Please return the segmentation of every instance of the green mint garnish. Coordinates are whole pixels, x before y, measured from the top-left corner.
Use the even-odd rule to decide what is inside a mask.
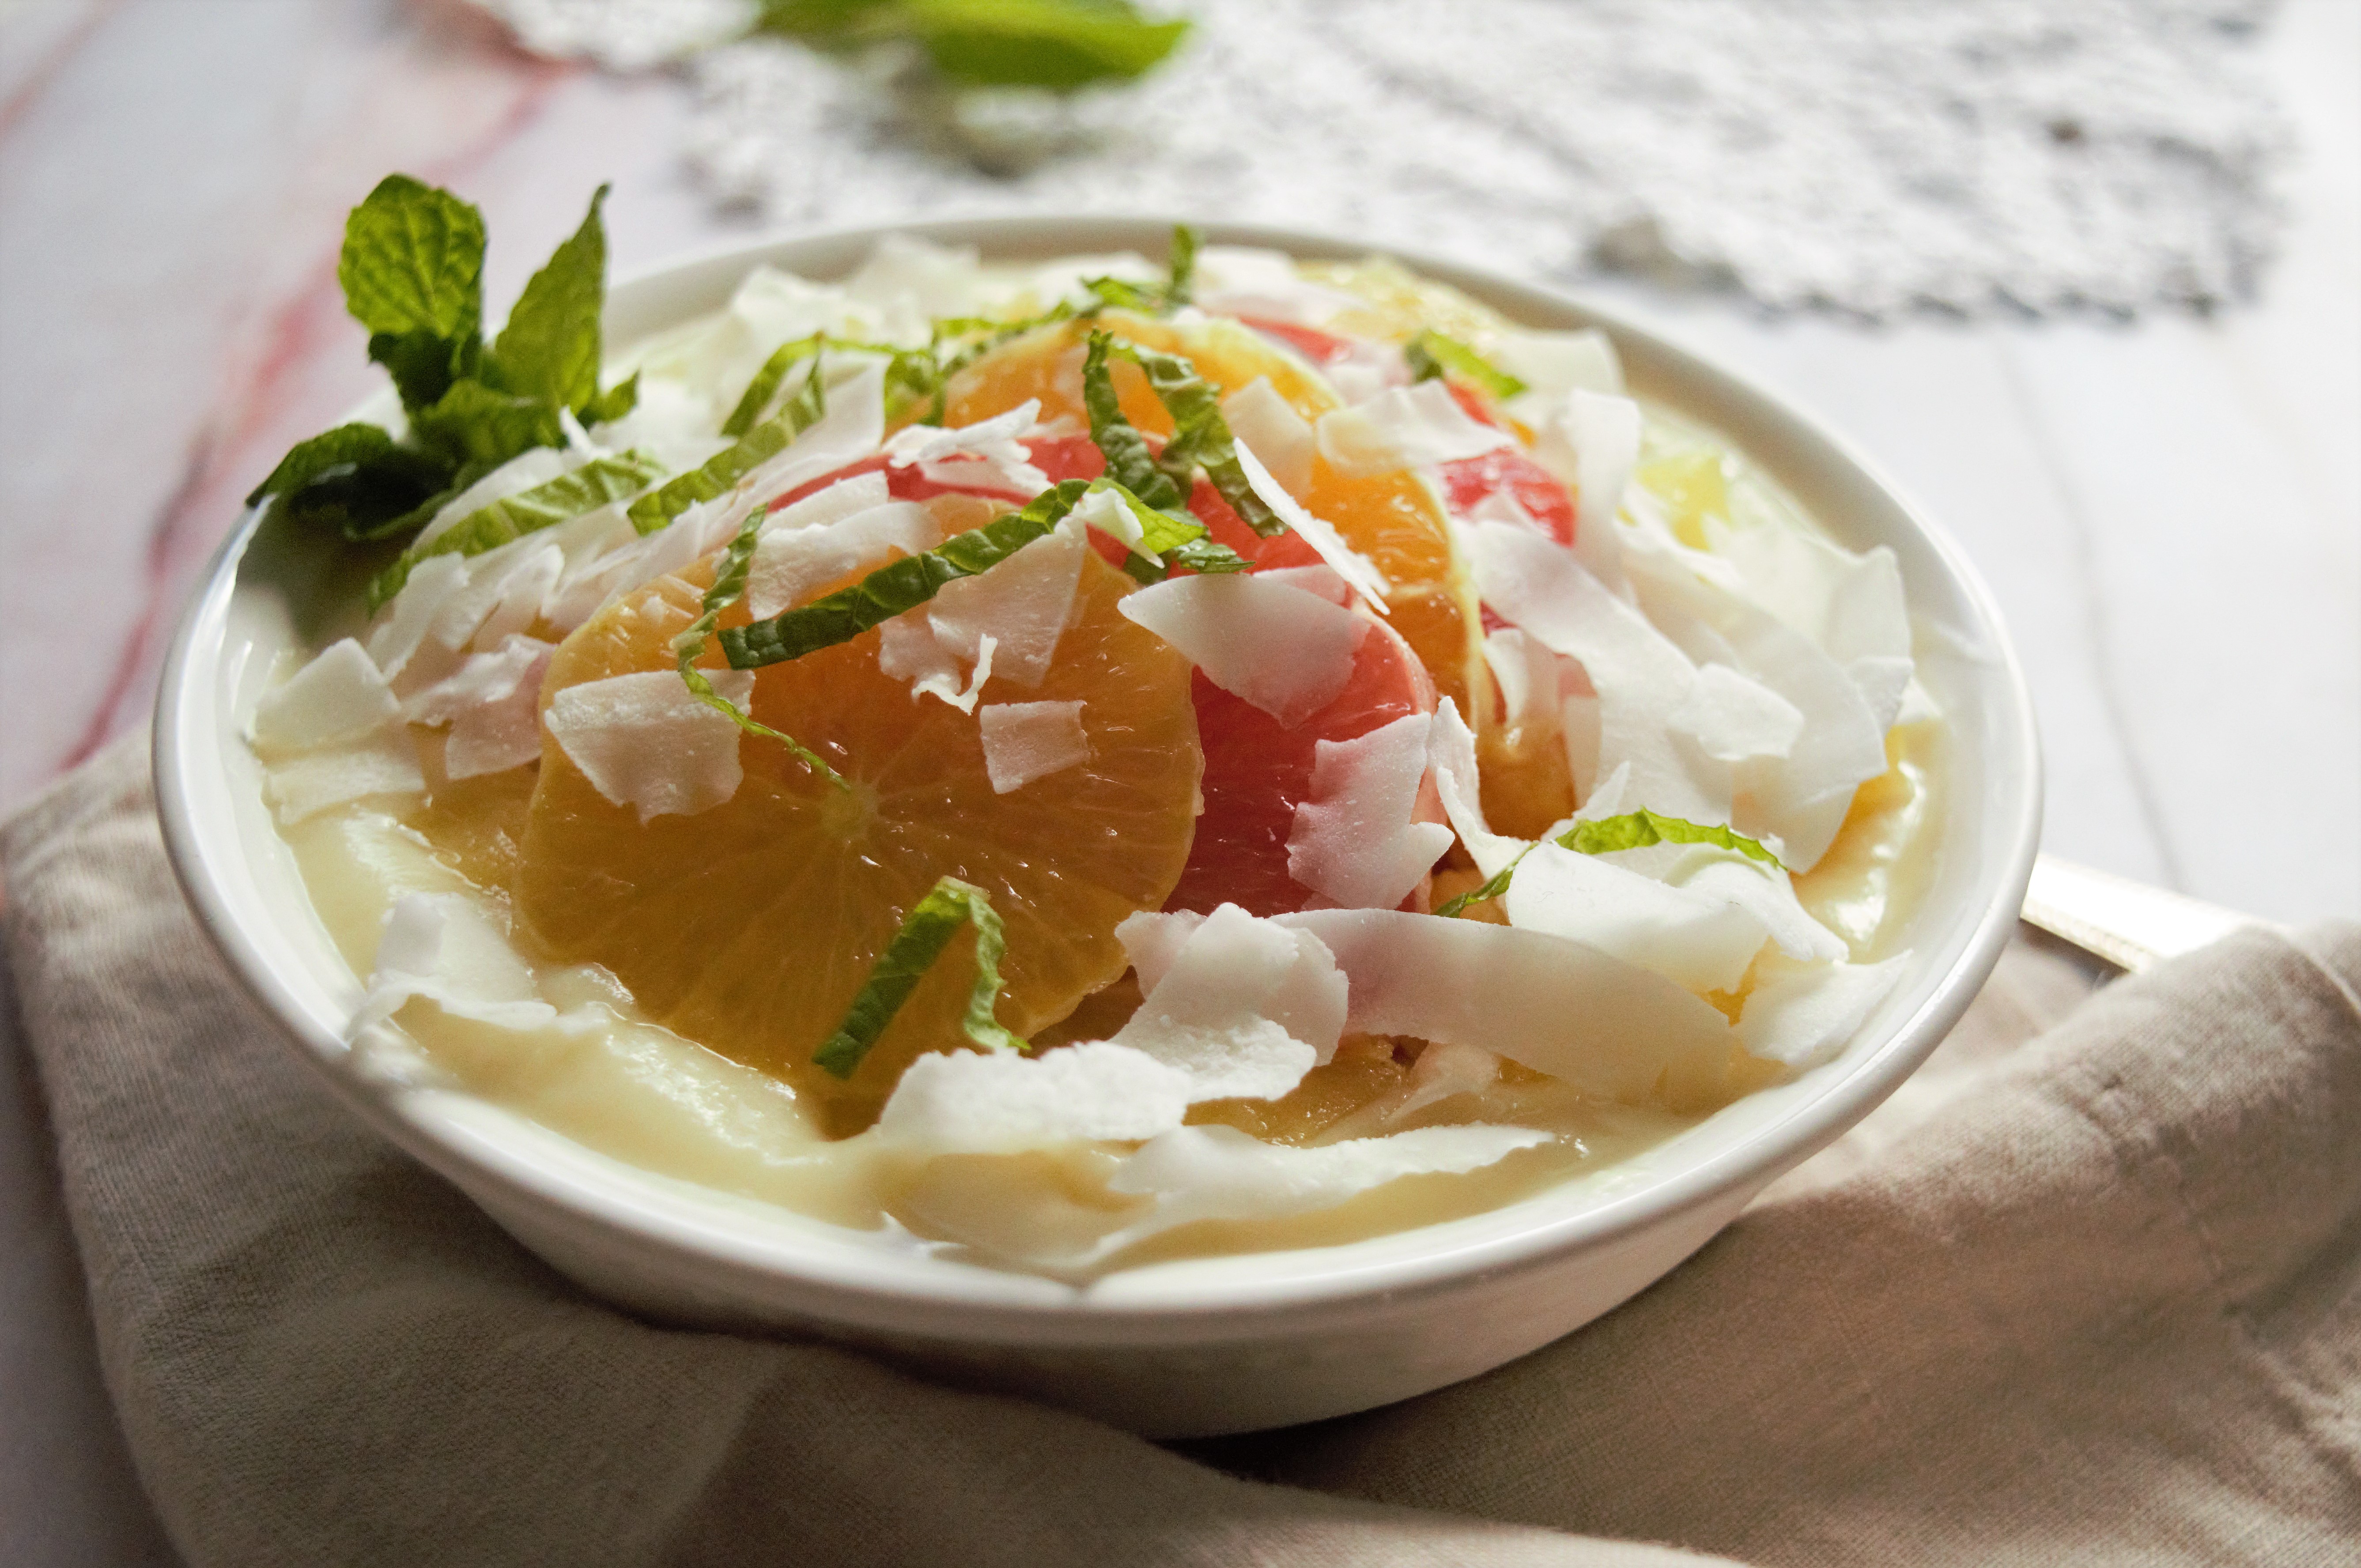
[[[368,584],[368,601],[372,612],[397,596],[416,564],[432,555],[452,554],[471,556],[634,495],[664,475],[663,466],[645,455],[635,451],[597,458],[557,477],[469,513],[423,544],[408,549]]]
[[[1253,489],[1238,462],[1234,438],[1220,411],[1220,393],[1182,356],[1142,347],[1095,331],[1091,335],[1094,349],[1102,339],[1101,374],[1105,357],[1121,357],[1139,367],[1174,422],[1176,431],[1151,465],[1169,480],[1174,506],[1184,505],[1200,466],[1227,504],[1258,536],[1268,537],[1286,531],[1287,523]],[[1085,359],[1085,405],[1091,407],[1095,441],[1102,428],[1101,408],[1086,403],[1092,393]],[[1110,427],[1110,433],[1127,448],[1134,439],[1144,451],[1145,440],[1124,421],[1129,438]],[[1123,420],[1108,379],[1102,394],[1114,421]],[[1145,475],[1127,450],[1122,458],[1123,472],[1135,473],[1145,484]],[[1115,454],[1107,453],[1110,473],[1116,473]]]
[[[698,467],[673,478],[635,500],[627,512],[635,529],[643,535],[664,529],[691,506],[721,496],[759,466],[783,451],[822,415],[825,396],[820,366],[816,358],[811,371],[777,413],[753,426],[730,447],[709,458]]]
[[[986,1048],[1024,1051],[1027,1043],[996,1022],[994,1005],[1002,985],[999,968],[1005,950],[1003,924],[983,889],[945,875],[914,905],[876,962],[837,1031],[814,1053],[813,1063],[840,1080],[851,1078],[962,924],[974,925],[976,977],[961,1021],[968,1037]]]
[[[741,730],[782,743],[792,754],[839,788],[850,791],[850,784],[820,757],[790,736],[760,723],[719,694],[694,662],[703,653],[721,614],[743,594],[767,510],[758,507],[748,516],[717,564],[714,581],[702,598],[700,616],[673,640],[679,673],[689,692],[698,701],[728,716]]]
[[[1511,398],[1529,389],[1523,381],[1494,366],[1468,345],[1428,328],[1416,334],[1404,345],[1404,356],[1416,380],[1425,380],[1454,374],[1478,385],[1499,400]]]
[[[1712,845],[1731,850],[1774,868],[1783,869],[1782,862],[1760,843],[1721,825],[1699,824],[1642,809],[1595,821],[1578,822],[1554,840],[1559,847],[1587,854],[1598,854],[1667,842]],[[1439,916],[1455,916],[1470,905],[1496,899],[1505,893],[1519,864],[1534,846],[1529,845],[1508,865],[1478,887],[1446,902],[1433,912]]]
[[[349,312],[370,333],[369,354],[392,378],[410,422],[407,437],[368,436],[351,424],[298,444],[253,494],[249,505],[275,496],[285,515],[306,525],[331,526],[356,542],[412,533],[475,480],[529,449],[564,444],[564,412],[594,425],[620,418],[636,404],[636,378],[603,393],[598,388],[606,247],[601,212],[606,189],[595,195],[582,225],[528,283],[498,341],[488,348],[481,336],[485,226],[478,210],[447,192],[399,173],[385,178],[349,215],[337,272]]]
[[[1005,513],[980,528],[960,533],[933,549],[889,563],[854,584],[769,620],[721,630],[719,638],[731,667],[743,670],[791,660],[843,642],[930,599],[948,583],[983,573],[1036,540],[1048,535],[1091,488],[1087,480],[1071,479],[1060,483],[1020,510]]]
[[[583,223],[526,284],[482,365],[483,378],[510,392],[536,400],[552,409],[585,410],[598,398],[607,248],[601,213],[609,188],[602,184],[595,192]]]
[[[1123,414],[1106,362],[1116,343],[1108,334],[1093,331],[1088,337],[1083,370],[1083,389],[1093,440],[1102,453],[1109,480],[1143,526],[1143,546],[1164,563],[1160,567],[1134,554],[1126,558],[1125,568],[1143,583],[1158,580],[1175,564],[1203,574],[1245,571],[1251,564],[1209,536],[1204,525],[1186,511],[1187,489],[1159,465],[1146,438]]]
[[[1083,280],[1083,286],[1094,295],[1099,307],[1124,309],[1152,315],[1165,315],[1191,302],[1196,255],[1201,243],[1200,232],[1187,225],[1175,225],[1170,247],[1167,279],[1160,284],[1143,284],[1106,276]]]
[[[827,49],[849,51],[888,42],[916,45],[943,79],[956,86],[1012,86],[1069,91],[1095,82],[1134,79],[1164,60],[1190,30],[1186,20],[1154,21],[1126,0],[762,0],[758,28]]]

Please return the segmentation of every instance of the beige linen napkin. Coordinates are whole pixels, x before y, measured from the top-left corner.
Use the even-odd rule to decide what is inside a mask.
[[[1649,1541],[1765,1563],[2350,1562],[2361,1540],[2361,927],[2245,938],[2099,994],[2061,1026],[2009,1048],[2079,985],[2052,959],[2020,951],[1944,1058],[1843,1146],[1788,1179],[1687,1266],[1603,1321],[1488,1377],[1378,1413],[1175,1453],[1055,1410],[935,1387],[844,1351],[654,1328],[588,1299],[324,1099],[194,931],[161,860],[141,748],[119,748],[1,828],[10,964],[49,1103],[109,1381],[146,1486],[194,1564],[1576,1564],[1697,1562]]]

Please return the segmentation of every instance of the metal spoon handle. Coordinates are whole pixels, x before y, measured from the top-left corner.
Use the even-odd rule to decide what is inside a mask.
[[[2144,970],[2169,958],[2202,947],[2240,927],[2254,926],[2280,930],[2271,923],[2166,890],[2122,878],[2044,853],[2037,857],[2021,912],[2026,921],[2127,971]]]

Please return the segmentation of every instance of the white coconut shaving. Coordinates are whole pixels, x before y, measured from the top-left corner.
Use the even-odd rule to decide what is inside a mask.
[[[1312,546],[1324,563],[1349,585],[1369,607],[1384,614],[1391,583],[1373,562],[1347,543],[1334,525],[1308,511],[1270,473],[1243,438],[1235,444],[1235,457],[1254,493],[1279,517],[1294,533]]]
[[[1791,752],[1806,724],[1802,711],[1776,692],[1723,663],[1711,662],[1699,667],[1697,677],[1681,706],[1665,718],[1668,729],[1695,741],[1707,755],[1730,763],[1755,758],[1784,758]]]
[[[1506,431],[1470,418],[1441,380],[1432,379],[1406,387],[1391,388],[1353,406],[1326,412],[1313,425],[1318,453],[1339,475],[1367,477],[1465,459],[1515,444],[1515,438]]]
[[[402,714],[409,722],[450,727],[442,765],[445,776],[455,781],[506,771],[540,758],[539,699],[542,679],[555,647],[549,642],[513,633],[497,649],[473,654],[453,674],[404,702]]]
[[[947,429],[916,424],[897,432],[885,443],[884,451],[895,467],[917,466],[928,480],[950,486],[966,486],[1002,491],[1027,500],[1050,487],[1048,477],[1031,463],[1029,452],[1017,439],[1036,424],[1039,400],[1030,400],[1013,410],[962,427]]]
[[[1293,1089],[1311,1067],[1331,1059],[1345,1023],[1347,985],[1328,948],[1315,935],[1248,915],[1235,905],[1224,905],[1210,916],[1138,914],[1116,928],[1146,987],[1145,1000],[1115,1038],[1190,1075],[1191,1099],[1277,1098]]]
[[[1738,1036],[1751,1054],[1800,1069],[1815,1066],[1837,1053],[1861,1028],[1898,981],[1909,956],[1906,951],[1872,965],[1831,963],[1782,976],[1758,987],[1747,996],[1738,1025]]]
[[[1118,601],[1119,611],[1178,649],[1215,685],[1292,728],[1335,699],[1352,676],[1356,651],[1370,624],[1359,615],[1296,588],[1266,580],[1261,574],[1178,576],[1135,592]]]
[[[1187,1074],[1142,1052],[1116,1044],[1086,1043],[1033,1054],[961,1051],[922,1054],[906,1069],[882,1112],[874,1132],[880,1142],[928,1154],[1005,1153],[1103,1140],[1141,1140],[1180,1125],[1192,1089]]]
[[[761,530],[763,533],[820,527],[887,504],[892,499],[885,474],[873,469],[841,478],[766,515]]]
[[[984,705],[977,713],[987,774],[995,794],[1006,794],[1088,761],[1092,748],[1082,719],[1083,702],[1075,700]]]
[[[1336,907],[1392,908],[1400,905],[1422,883],[1455,838],[1451,827],[1416,818],[1427,768],[1430,715],[1411,713],[1345,742],[1318,740],[1310,794],[1296,808],[1287,845],[1289,873],[1294,880]]]
[[[553,696],[544,717],[550,733],[601,795],[612,804],[632,807],[642,824],[662,815],[695,815],[731,799],[742,780],[737,724],[695,697],[678,674],[670,670],[623,674],[563,687]],[[708,677],[717,694],[743,710],[752,695],[755,674],[750,671],[715,671]]]
[[[940,530],[932,512],[920,503],[890,501],[831,521],[806,527],[766,529],[760,535],[749,565],[744,598],[752,618],[764,620],[813,597],[822,587],[856,573],[878,567],[899,556],[920,554],[940,543]]]
[[[1312,480],[1315,443],[1312,425],[1274,388],[1267,376],[1257,376],[1251,383],[1222,400],[1222,415],[1238,445],[1252,449],[1261,467],[1291,497],[1301,497]]]
[[[976,661],[985,637],[994,643],[994,674],[1027,689],[1038,687],[1048,672],[1066,626],[1071,619],[1083,561],[1091,547],[1078,532],[1053,532],[1027,544],[983,574],[949,583],[925,608],[926,619],[940,646],[964,661]]]
[[[380,671],[358,642],[347,637],[329,646],[257,702],[249,734],[257,748],[267,752],[300,752],[357,740],[384,727],[399,714],[401,707]]]
[[[413,998],[431,1001],[448,1013],[502,1028],[522,1030],[545,1027],[558,1021],[555,1008],[539,997],[533,974],[480,904],[463,894],[411,894],[397,899],[389,911],[365,997],[348,1028],[348,1039],[390,1018]]]
[[[397,724],[380,728],[355,741],[302,753],[269,768],[264,791],[282,824],[294,824],[332,807],[379,796],[417,795],[426,788],[415,745],[407,729]]]

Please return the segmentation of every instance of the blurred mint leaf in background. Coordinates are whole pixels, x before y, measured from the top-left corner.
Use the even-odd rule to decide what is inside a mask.
[[[1191,29],[1185,19],[1156,19],[1125,0],[764,0],[756,29],[831,49],[901,41],[916,45],[946,82],[958,86],[1039,88],[1065,92],[1098,82],[1135,79],[1167,58]]]

